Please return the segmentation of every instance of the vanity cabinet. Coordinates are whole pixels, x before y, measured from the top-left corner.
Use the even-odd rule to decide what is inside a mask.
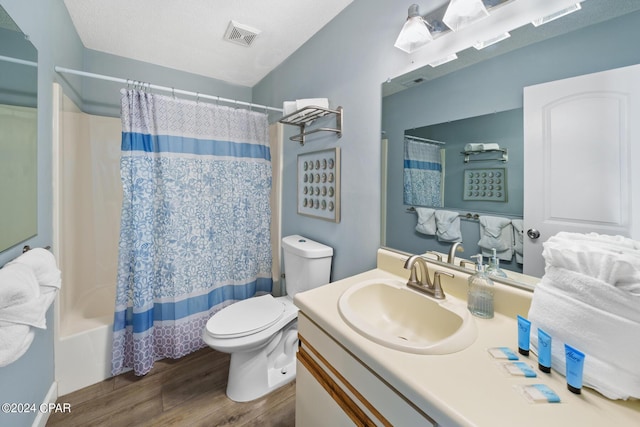
[[[299,313],[298,324],[300,346],[297,357],[296,402],[296,427],[333,426],[393,426],[397,425],[436,426],[435,422],[378,376],[373,370],[366,366],[326,333],[302,312]]]

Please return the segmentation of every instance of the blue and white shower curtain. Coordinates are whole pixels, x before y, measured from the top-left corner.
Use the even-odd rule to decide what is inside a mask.
[[[442,207],[444,203],[442,190],[444,181],[443,175],[442,152],[440,145],[415,140],[405,137],[404,146],[403,200],[405,205],[409,205],[435,207]]]
[[[163,358],[179,358],[204,346],[201,336],[206,323],[212,314],[233,302],[272,290],[272,265],[270,239],[270,210],[271,167],[267,117],[261,113],[122,89],[122,140],[121,177],[124,191],[121,224],[113,348],[112,371],[114,375],[132,367],[136,375],[144,375],[152,368],[154,361]]]

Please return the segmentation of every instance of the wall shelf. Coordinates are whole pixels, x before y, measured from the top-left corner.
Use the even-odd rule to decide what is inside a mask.
[[[464,163],[484,161],[500,161],[504,163],[508,162],[508,151],[505,147],[501,149],[478,150],[476,151],[463,151],[460,153],[464,155]],[[483,158],[475,159],[470,157],[472,156],[484,153],[501,153],[501,156],[496,158],[492,157],[488,158]]]
[[[298,142],[304,146],[306,136],[318,132],[332,132],[337,134],[339,139],[342,135],[342,122],[343,108],[338,106],[336,110],[315,106],[307,106],[283,117],[278,121],[284,124],[298,126],[300,133],[290,137],[290,140]],[[320,127],[308,129],[314,120],[331,115],[335,116],[336,123],[335,128],[329,127]]]

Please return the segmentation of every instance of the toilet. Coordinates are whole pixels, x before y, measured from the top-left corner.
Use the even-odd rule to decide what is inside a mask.
[[[207,322],[202,335],[204,342],[215,350],[231,354],[228,381],[226,394],[232,401],[243,402],[254,400],[290,382],[295,378],[296,368],[296,352],[298,347],[297,320],[298,309],[293,303],[293,298],[296,293],[311,289],[329,283],[333,252],[332,248],[298,235],[293,235],[282,238],[286,290],[287,296],[275,297],[269,294],[243,300],[226,307],[213,315]]]

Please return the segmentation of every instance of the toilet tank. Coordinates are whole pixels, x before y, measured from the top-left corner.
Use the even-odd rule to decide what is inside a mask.
[[[292,235],[283,238],[282,243],[284,255],[284,266],[286,289],[287,293],[291,298],[298,292],[302,292],[329,283],[333,250],[332,248],[299,235]]]

